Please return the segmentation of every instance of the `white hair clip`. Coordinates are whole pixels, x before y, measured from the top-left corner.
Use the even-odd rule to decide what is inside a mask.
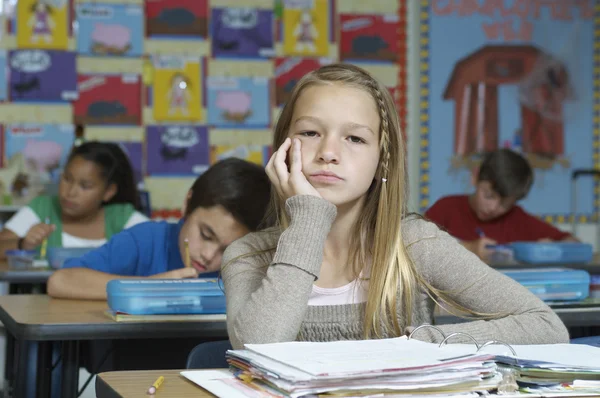
[[[387,182],[387,178],[382,178],[383,183],[384,182]]]

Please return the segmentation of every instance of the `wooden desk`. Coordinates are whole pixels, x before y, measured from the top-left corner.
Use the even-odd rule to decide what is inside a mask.
[[[155,380],[161,375],[166,378],[155,396],[157,397],[198,398],[204,398],[213,397],[215,396],[180,375],[181,370],[166,370],[164,371],[128,371],[99,373],[96,378],[95,389],[97,398],[112,398],[147,397],[146,392]]]
[[[115,322],[103,313],[108,308],[106,301],[65,300],[53,299],[45,295],[10,295],[0,297],[0,321],[5,325],[6,329],[16,340],[15,361],[17,365],[15,379],[15,396],[24,396],[23,392],[27,382],[28,357],[27,353],[31,342],[35,341],[39,342],[37,386],[41,391],[49,391],[50,382],[51,354],[50,342],[61,342],[63,364],[61,397],[66,398],[76,397],[78,377],[79,341],[95,339],[118,339],[135,338],[139,339],[196,337],[201,338],[228,339],[224,314],[220,321],[136,322]]]

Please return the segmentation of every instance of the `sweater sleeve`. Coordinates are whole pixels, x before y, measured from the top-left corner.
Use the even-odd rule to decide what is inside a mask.
[[[558,316],[544,303],[520,284],[483,263],[477,256],[465,249],[452,237],[431,223],[421,220],[409,221],[413,243],[407,246],[417,269],[433,287],[440,290],[460,306],[472,311],[494,315],[483,320],[466,321],[462,323],[437,326],[447,335],[456,332],[468,333],[480,342],[499,340],[509,344],[540,344],[567,343],[569,339],[568,331]],[[423,329],[415,334],[415,338],[439,343],[442,339],[437,331]],[[470,342],[459,337],[450,342]]]
[[[258,237],[268,233],[251,234],[230,245],[224,254],[222,274],[226,294],[228,334],[233,347],[239,349],[248,343],[269,343],[291,341],[295,340],[300,329],[308,304],[308,299],[314,282],[319,276],[325,241],[336,215],[336,207],[323,199],[312,196],[294,196],[286,201],[286,210],[291,220],[289,226],[273,244],[277,246],[275,254],[270,262],[264,252],[272,248],[267,241]]]

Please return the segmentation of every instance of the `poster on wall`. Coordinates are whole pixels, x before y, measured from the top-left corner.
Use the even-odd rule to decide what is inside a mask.
[[[274,23],[272,10],[253,8],[216,8],[212,8],[211,33],[212,53],[213,57],[268,57],[274,55]]]
[[[148,0],[145,2],[146,10],[146,33],[148,37],[155,38],[177,38],[202,39],[207,37],[208,27],[208,0]]]
[[[103,56],[137,57],[143,55],[144,25],[144,14],[142,5],[136,5],[93,3],[83,3],[77,5],[77,20],[78,24],[77,37],[77,52],[82,55]]]
[[[327,56],[329,53],[329,44],[331,40],[331,0],[283,0],[283,51],[285,55],[308,56]]]
[[[351,61],[387,62],[392,63],[397,61],[398,53],[398,25],[399,19],[397,14],[372,15],[340,14],[340,41],[339,45],[340,53],[340,59],[344,61]]]
[[[510,148],[526,157],[535,171],[535,181],[530,193],[522,203],[525,209],[548,219],[569,213],[571,207],[569,187],[571,171],[578,168],[590,168],[594,166],[593,132],[599,123],[593,120],[593,99],[600,94],[593,81],[594,49],[594,13],[592,2],[569,2],[563,7],[540,4],[526,8],[514,6],[512,1],[504,0],[466,11],[455,2],[432,2],[421,10],[423,26],[421,30],[421,127],[421,191],[420,206],[422,212],[442,196],[471,192],[470,176],[486,153],[502,148]],[[578,186],[578,213],[588,215],[593,212],[593,181],[584,179]]]
[[[79,99],[73,103],[74,123],[86,125],[141,125],[141,96],[142,84],[140,75],[115,75],[89,74],[78,76],[78,85]]]
[[[9,72],[10,76],[9,87],[10,99],[14,102],[36,101],[49,102],[63,102],[76,100],[78,96],[77,89],[77,78],[75,53],[51,50],[10,50],[9,55]]]
[[[8,78],[7,53],[6,50],[0,50],[0,102],[6,101],[8,97],[8,88],[7,84]]]
[[[152,102],[155,121],[200,121],[202,117],[202,69],[200,57],[159,55],[153,57],[153,67]]]
[[[152,160],[147,162],[146,169],[147,174],[151,176],[169,175],[174,176],[199,175],[209,168],[209,156],[208,131],[205,126],[179,125],[157,125],[155,126],[148,126],[146,132],[147,158]]]
[[[277,106],[283,106],[288,99],[294,86],[300,79],[304,75],[324,65],[331,63],[331,59],[323,58],[309,58],[293,57],[287,58],[283,57],[275,59],[275,102]]]
[[[239,145],[212,145],[210,148],[210,164],[214,164],[219,161],[229,158],[239,158],[265,167],[271,155],[271,150],[270,146],[260,145],[253,145],[241,144]]]
[[[209,124],[216,127],[234,126],[242,128],[251,127],[266,127],[270,124],[271,110],[271,104],[269,92],[269,82],[267,77],[211,77],[207,77],[207,111]]]
[[[14,124],[5,126],[4,139],[4,153],[5,165],[10,172],[3,173],[0,179],[3,187],[12,186],[12,195],[18,204],[20,200],[27,201],[41,192],[50,184],[58,183],[59,176],[74,142],[75,134],[73,125],[29,124]]]
[[[22,48],[48,49],[65,50],[68,48],[70,13],[70,5],[68,0],[18,0],[16,8],[16,31],[17,47]]]

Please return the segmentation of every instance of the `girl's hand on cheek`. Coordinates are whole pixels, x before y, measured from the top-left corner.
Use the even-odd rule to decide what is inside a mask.
[[[266,172],[279,195],[285,200],[293,196],[300,195],[309,195],[321,197],[317,190],[310,184],[302,172],[302,167],[301,144],[300,140],[287,138],[278,150],[273,154],[266,167]],[[289,171],[286,162],[288,150],[290,153],[290,166]]]

